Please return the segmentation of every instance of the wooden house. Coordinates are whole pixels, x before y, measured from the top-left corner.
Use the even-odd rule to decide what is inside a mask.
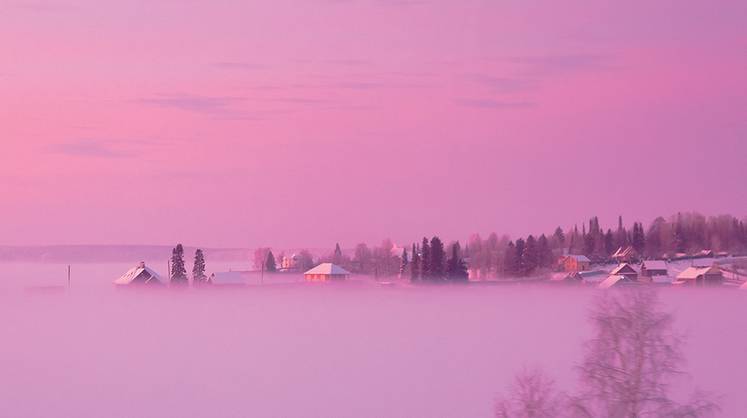
[[[347,279],[350,275],[350,272],[339,266],[331,263],[323,263],[303,273],[306,281],[318,281],[341,280]]]
[[[715,265],[708,267],[700,267],[692,266],[681,272],[677,277],[673,284],[680,285],[697,286],[720,285],[724,279],[722,271],[717,265]]]
[[[622,263],[610,272],[610,276],[622,276],[629,281],[638,281],[638,272],[630,264],[626,263]]]
[[[656,276],[668,276],[668,270],[666,261],[662,260],[647,260],[642,262],[641,267],[641,271],[640,275],[648,278]]]
[[[589,270],[591,266],[591,262],[589,258],[583,255],[569,255],[561,257],[560,262],[563,270],[567,272],[576,272],[585,271]]]

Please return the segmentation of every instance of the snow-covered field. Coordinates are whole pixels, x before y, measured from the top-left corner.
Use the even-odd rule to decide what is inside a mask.
[[[125,291],[112,289],[111,281],[132,266],[117,264],[73,265],[72,288],[52,287],[66,285],[65,266],[46,264],[0,264],[5,274],[0,284],[0,417],[164,417],[249,417],[490,417],[495,396],[523,366],[542,366],[566,390],[574,387],[573,365],[580,359],[582,342],[590,333],[585,317],[596,289],[552,286],[482,286],[428,287],[382,286],[363,281],[325,285],[254,286],[242,289]],[[658,292],[668,308],[676,313],[677,327],[689,336],[685,349],[690,377],[682,388],[698,387],[720,394],[724,417],[747,417],[747,292],[730,289],[662,289]],[[246,268],[226,265],[210,269]]]

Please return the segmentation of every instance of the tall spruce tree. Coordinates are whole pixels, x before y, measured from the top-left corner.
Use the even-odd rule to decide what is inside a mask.
[[[564,246],[566,239],[565,235],[561,227],[559,225],[555,230],[553,234],[554,248],[564,248]]]
[[[269,251],[268,251],[266,260],[265,265],[265,271],[270,272],[276,272],[277,270],[276,262],[273,254],[271,250]]]
[[[205,274],[206,268],[205,258],[202,250],[198,248],[195,252],[193,268],[192,272],[193,282],[194,285],[201,285],[206,283],[207,279]]]
[[[538,255],[537,244],[536,240],[533,235],[529,235],[526,241],[523,253],[522,254],[522,262],[524,270],[524,275],[530,275],[537,268],[538,264]]]
[[[410,264],[410,279],[414,282],[419,280],[421,272],[420,273],[421,260],[420,256],[416,247],[416,244],[412,244],[412,260]]]
[[[520,238],[516,240],[515,247],[515,252],[514,265],[512,268],[516,276],[522,276],[525,274],[526,270],[524,262],[524,257],[525,243],[524,239]]]
[[[637,252],[642,255],[645,248],[645,234],[643,229],[643,225],[640,223],[634,223],[633,227],[632,236],[632,245]]]
[[[332,262],[335,264],[342,264],[343,258],[343,256],[341,248],[339,244],[340,243],[336,243],[335,250],[334,250]]]
[[[615,250],[614,245],[614,236],[611,230],[612,229],[608,229],[604,237],[604,241],[605,257],[606,258],[610,257]]]
[[[538,252],[538,266],[544,268],[548,268],[552,266],[553,262],[553,257],[552,250],[550,247],[549,240],[543,233],[539,238],[537,242]]]
[[[408,266],[409,262],[407,248],[404,248],[402,253],[399,272],[399,276],[401,279],[404,275]]]
[[[461,254],[459,242],[457,242],[452,245],[451,252],[451,257],[447,263],[447,278],[452,281],[459,282],[466,282],[468,279],[468,273],[466,264],[460,253]]]
[[[516,276],[517,272],[515,268],[516,266],[516,250],[515,245],[513,241],[509,241],[504,252],[503,261],[503,275],[509,277]]]
[[[188,279],[187,277],[184,259],[184,250],[182,244],[178,244],[172,251],[171,264],[171,271],[170,284],[180,286],[188,285]]]
[[[619,248],[624,248],[628,245],[629,241],[628,239],[627,232],[623,224],[622,216],[619,216],[618,221],[618,227],[616,235],[616,246]]]
[[[420,275],[423,280],[430,280],[431,276],[431,254],[430,247],[428,239],[424,237],[421,246],[421,262]]]
[[[432,280],[442,280],[445,275],[445,265],[446,257],[443,243],[442,242],[439,237],[435,236],[430,240],[430,276]]]

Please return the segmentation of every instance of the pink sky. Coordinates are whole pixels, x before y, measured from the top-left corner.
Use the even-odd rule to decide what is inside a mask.
[[[580,222],[595,214],[608,226],[621,214],[630,222],[683,210],[747,215],[747,3],[743,1],[634,1],[620,2],[532,0],[513,1],[323,0],[292,1],[102,0],[6,1],[0,3],[0,245],[66,244],[183,243],[210,246],[351,246],[360,241],[375,243],[388,236],[400,243],[437,233],[447,239],[463,239],[472,232],[538,233]]]

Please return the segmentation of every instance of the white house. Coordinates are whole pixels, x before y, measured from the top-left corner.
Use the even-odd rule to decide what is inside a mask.
[[[340,280],[346,279],[350,276],[350,272],[339,266],[331,263],[323,263],[303,273],[306,281],[317,281]]]
[[[128,271],[122,276],[112,283],[119,286],[134,285],[157,285],[161,284],[160,276],[152,269],[146,266],[144,262],[140,262],[139,264]]]

